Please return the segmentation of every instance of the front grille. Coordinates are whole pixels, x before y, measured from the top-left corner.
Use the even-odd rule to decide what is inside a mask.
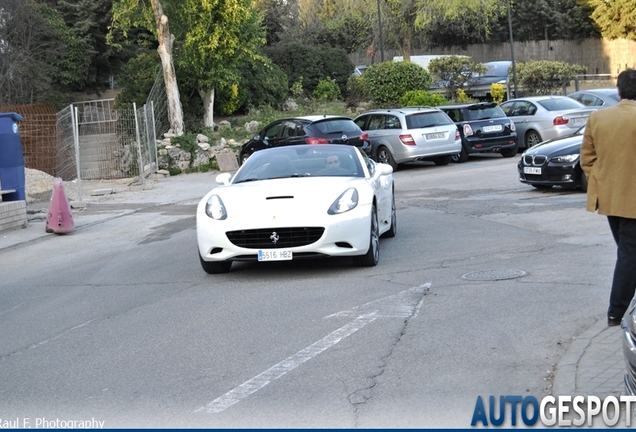
[[[242,230],[227,232],[226,234],[231,243],[239,247],[255,249],[275,249],[296,247],[308,245],[313,243],[320,239],[324,231],[324,227],[293,227],[289,228],[271,228],[247,230]]]
[[[533,165],[538,166],[542,165],[546,162],[547,158],[546,156],[542,155],[538,155],[534,156],[530,155],[525,155],[523,159],[524,166],[525,165]]]

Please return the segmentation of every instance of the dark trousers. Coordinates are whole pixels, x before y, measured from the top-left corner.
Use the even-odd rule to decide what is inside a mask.
[[[621,318],[626,311],[635,293],[636,287],[636,219],[613,216],[608,216],[609,225],[617,246],[617,257],[610,296],[610,302],[608,312],[609,317]]]

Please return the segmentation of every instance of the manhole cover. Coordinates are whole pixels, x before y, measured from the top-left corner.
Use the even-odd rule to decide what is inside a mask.
[[[462,276],[463,279],[483,281],[489,281],[509,279],[518,278],[526,275],[527,273],[525,271],[515,270],[486,270],[488,271],[483,271],[467,273]]]

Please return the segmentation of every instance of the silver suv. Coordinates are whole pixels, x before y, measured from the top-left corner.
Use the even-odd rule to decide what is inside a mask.
[[[398,164],[415,161],[426,160],[431,160],[437,165],[445,165],[449,164],[453,156],[460,153],[462,147],[460,134],[455,123],[440,109],[432,107],[407,107],[409,108],[373,110],[360,115],[353,120],[363,131],[368,133],[371,144],[371,157],[378,162],[390,164],[396,171]]]

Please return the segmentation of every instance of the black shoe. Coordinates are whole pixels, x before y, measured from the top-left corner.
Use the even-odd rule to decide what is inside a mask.
[[[608,316],[608,326],[619,326],[621,323],[621,318]]]

